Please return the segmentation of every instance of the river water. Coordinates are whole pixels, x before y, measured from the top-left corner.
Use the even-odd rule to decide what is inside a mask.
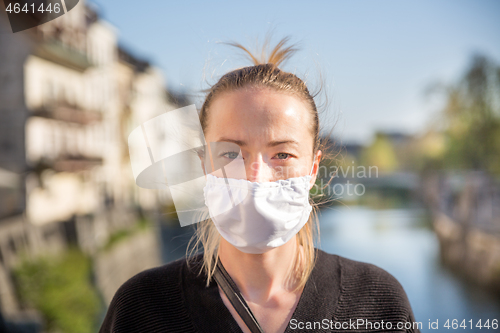
[[[498,330],[481,328],[467,329],[458,327],[457,330],[442,328],[447,319],[457,319],[459,324],[465,319],[469,327],[471,318],[475,326],[480,318],[482,323],[489,319],[491,324],[492,319],[500,320],[500,299],[483,290],[470,286],[440,265],[438,238],[428,226],[428,215],[424,209],[414,208],[376,210],[361,206],[324,208],[320,216],[320,248],[325,251],[355,260],[374,264],[386,270],[398,279],[407,293],[417,321],[422,322],[424,331],[433,331],[428,329],[429,322],[439,321],[439,331],[481,332]]]

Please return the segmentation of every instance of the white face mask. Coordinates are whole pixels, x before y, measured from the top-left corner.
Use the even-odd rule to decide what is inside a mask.
[[[223,238],[242,252],[256,254],[261,254],[286,243],[301,230],[307,221],[312,210],[309,200],[309,185],[311,178],[312,169],[310,175],[271,182],[251,182],[243,179],[219,178],[208,173],[204,190],[205,203],[209,210],[209,214],[217,229]]]

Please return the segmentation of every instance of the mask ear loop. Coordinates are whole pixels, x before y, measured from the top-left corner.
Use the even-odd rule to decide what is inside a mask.
[[[309,175],[310,176],[312,177],[312,173],[314,168],[314,164],[315,164],[313,159],[313,162]]]
[[[314,159],[312,165],[309,175],[310,176],[312,176],[312,174],[314,167],[314,163],[315,165],[314,161]]]
[[[221,170],[223,174],[223,177],[225,181],[228,192],[233,208],[237,206],[236,205],[234,201],[231,189],[229,183],[227,175],[225,171],[224,166],[223,167],[222,165]],[[208,152],[209,156],[211,165],[211,170],[215,172],[214,167],[213,159],[210,147],[210,143],[207,144]],[[207,175],[206,165],[204,162],[203,164],[205,171],[205,175]]]

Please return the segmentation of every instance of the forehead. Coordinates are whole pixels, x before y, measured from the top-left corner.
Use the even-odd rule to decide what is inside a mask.
[[[223,93],[215,98],[210,107],[208,118],[207,130],[205,134],[208,140],[215,141],[222,137],[230,136],[234,139],[257,142],[271,140],[293,139],[299,142],[306,142],[311,148],[313,140],[311,114],[305,102],[295,95],[276,91],[269,88],[249,88]]]

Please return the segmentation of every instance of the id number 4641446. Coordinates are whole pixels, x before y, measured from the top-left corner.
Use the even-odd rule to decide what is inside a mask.
[[[498,329],[499,325],[498,324],[498,319],[489,319],[483,322],[480,318],[476,323],[471,319],[467,321],[465,319],[460,322],[460,321],[456,319],[451,319],[453,320],[448,319],[443,326],[448,329],[471,329],[476,328],[488,330],[489,329]]]
[[[60,3],[54,3],[53,6],[50,2],[44,7],[43,1],[39,6],[35,6],[32,2],[29,6],[27,2],[25,3],[10,3],[5,10],[9,13],[20,13],[21,11],[25,13],[42,13],[46,12],[50,13],[54,12],[55,13],[60,13],[61,9]]]

